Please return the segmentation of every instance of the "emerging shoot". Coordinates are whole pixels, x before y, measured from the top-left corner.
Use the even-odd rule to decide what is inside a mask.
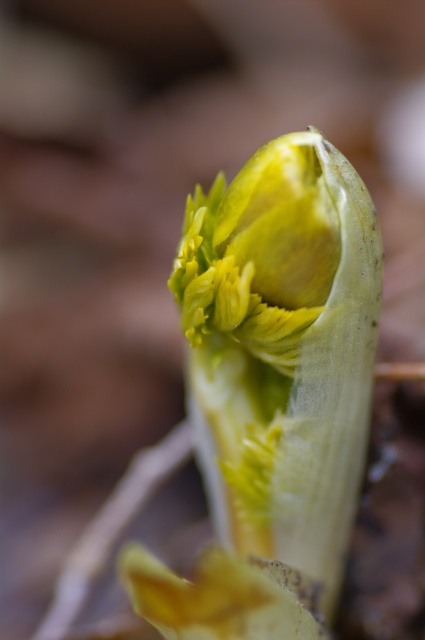
[[[198,454],[220,542],[244,557],[252,555],[281,560],[322,585],[323,612],[328,622],[332,619],[340,589],[349,538],[356,510],[367,445],[374,358],[380,309],[382,248],[374,207],[365,186],[353,167],[313,126],[308,131],[285,135],[265,145],[250,159],[227,189],[221,173],[206,196],[198,186],[193,197],[188,198],[182,239],[169,284],[181,309],[181,326],[191,346],[188,356],[189,415],[195,429]]]
[[[181,307],[183,329],[192,346],[188,358],[189,406],[219,539],[240,553],[278,558],[324,584],[326,614],[330,616],[337,598],[364,465],[368,431],[373,367],[380,307],[382,249],[374,208],[365,186],[353,167],[316,129],[282,136],[259,149],[226,190],[221,174],[206,197],[199,187],[187,204],[184,233],[169,285]]]

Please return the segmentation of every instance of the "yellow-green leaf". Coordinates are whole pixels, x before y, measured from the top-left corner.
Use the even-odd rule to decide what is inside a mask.
[[[131,597],[136,613],[145,618],[160,631],[161,635],[168,640],[325,640],[326,634],[321,624],[307,608],[297,593],[314,593],[317,588],[301,583],[299,574],[277,563],[269,563],[258,561],[251,565],[220,549],[212,549],[204,553],[196,564],[193,581],[189,582],[176,576],[143,547],[132,545],[121,553],[120,570],[123,581]]]

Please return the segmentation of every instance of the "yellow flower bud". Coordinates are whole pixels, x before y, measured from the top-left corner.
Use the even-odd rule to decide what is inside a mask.
[[[284,136],[270,142],[259,150],[243,168],[226,191],[218,212],[214,238],[214,245],[220,257],[232,255],[240,267],[252,261],[255,268],[255,275],[252,282],[252,290],[261,295],[264,302],[288,309],[323,305],[328,297],[339,262],[341,250],[339,220],[335,205],[326,187],[325,179],[312,142],[318,134],[307,132]]]

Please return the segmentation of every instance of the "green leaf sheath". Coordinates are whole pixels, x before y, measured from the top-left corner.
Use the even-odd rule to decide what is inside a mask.
[[[323,583],[325,615],[330,619],[336,603],[363,470],[368,433],[373,366],[380,309],[382,248],[374,207],[363,182],[348,161],[312,126],[308,131],[285,135],[265,145],[249,160],[227,189],[221,173],[206,196],[198,186],[193,197],[188,198],[182,239],[169,284],[181,309],[181,326],[190,344],[187,373],[191,419],[195,427],[198,454],[219,539],[242,554],[254,554],[281,560]]]

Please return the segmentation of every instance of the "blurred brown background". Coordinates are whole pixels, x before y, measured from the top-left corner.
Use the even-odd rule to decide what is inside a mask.
[[[385,287],[380,360],[425,360],[425,6],[422,0],[406,0],[403,5],[385,0],[266,0],[260,3],[238,0],[72,0],[15,0],[4,5],[0,17],[0,363],[0,637],[9,640],[27,639],[44,612],[64,554],[120,476],[135,449],[154,442],[184,415],[182,371],[183,349],[176,310],[166,284],[179,234],[186,195],[198,181],[207,189],[220,168],[230,179],[256,148],[277,135],[315,124],[346,155],[364,177],[380,212],[386,255]],[[168,520],[154,510],[137,535],[158,545],[158,533],[171,525],[187,532],[206,513],[200,489],[194,491],[184,510],[169,509]],[[394,397],[424,425],[424,388],[406,392],[393,386],[379,397],[378,416],[392,425]],[[199,482],[194,469],[189,469],[163,501],[168,506],[178,493]],[[95,622],[116,605],[115,591],[92,606],[88,618]],[[414,607],[408,599],[407,616],[419,616],[424,605],[418,595]],[[388,639],[373,628],[368,637]],[[423,502],[417,508],[422,526]]]

